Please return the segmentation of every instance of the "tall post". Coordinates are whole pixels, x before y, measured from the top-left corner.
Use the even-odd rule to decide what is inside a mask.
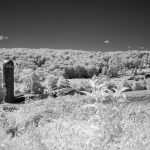
[[[3,88],[6,90],[4,90],[5,92],[4,97],[4,101],[8,103],[12,103],[14,99],[14,65],[13,61],[9,59],[5,59],[3,65]]]

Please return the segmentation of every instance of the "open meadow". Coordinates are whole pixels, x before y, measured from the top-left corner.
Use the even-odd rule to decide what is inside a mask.
[[[119,103],[109,104],[96,103],[95,99],[84,95],[82,96],[76,95],[72,96],[66,96],[54,98],[50,98],[42,100],[33,101],[25,104],[21,104],[17,106],[13,110],[3,109],[8,107],[1,105],[0,108],[0,129],[0,149],[3,150],[52,150],[56,149],[61,150],[76,150],[80,149],[93,150],[97,149],[98,150],[131,150],[129,149],[137,150],[141,149],[142,150],[150,150],[150,102]]]

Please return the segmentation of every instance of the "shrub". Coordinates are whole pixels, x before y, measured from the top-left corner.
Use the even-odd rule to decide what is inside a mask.
[[[66,67],[65,70],[65,77],[70,79],[73,78],[77,78],[75,70],[73,67]]]
[[[146,90],[147,88],[147,87],[144,81],[134,81],[132,85],[132,90],[135,91],[142,90]]]
[[[117,77],[118,75],[118,70],[115,68],[109,68],[107,71],[107,75],[110,77]]]
[[[35,94],[43,94],[44,90],[44,88],[39,81],[34,81],[32,87],[33,85],[32,90]]]
[[[89,67],[82,66],[76,65],[78,66],[72,66],[74,67],[70,66],[65,68],[65,72],[64,75],[65,77],[70,79],[73,78],[90,78],[94,75],[98,75],[99,73],[99,68],[97,68],[94,66],[87,66]]]
[[[87,71],[88,77],[89,78],[93,77],[93,75],[98,75],[99,73],[99,69],[98,69],[94,66],[90,66]]]
[[[65,76],[65,70],[56,68],[57,69],[54,69],[51,73],[56,76],[58,77],[61,76]]]
[[[128,87],[126,88],[132,89],[132,85],[126,80],[124,80],[122,86],[124,87]]]
[[[15,75],[15,82],[18,83],[22,84],[23,83],[24,83],[25,78],[26,78],[32,74],[33,73],[33,69],[28,69],[26,68],[22,70],[21,73],[16,72],[18,73],[16,74]],[[16,77],[17,79],[18,77],[18,82],[17,81]]]
[[[51,74],[47,76],[44,82],[44,86],[49,90],[52,90],[56,88],[57,86],[58,77],[57,77],[54,75]]]
[[[87,69],[86,71],[85,67],[81,66],[76,66],[75,71],[78,78],[87,78],[88,76]]]
[[[110,83],[107,84],[107,88],[112,91],[114,92],[113,88],[114,89],[117,89],[117,87],[115,83],[108,82]]]
[[[60,76],[57,82],[57,87],[60,88],[70,87],[70,85],[69,81],[62,76]]]
[[[108,68],[107,67],[103,67],[102,70],[102,75],[107,75]]]
[[[32,73],[26,76],[22,77],[23,84],[25,85],[25,93],[31,93],[32,92],[36,94],[42,94],[44,92],[44,88],[41,84],[39,80],[39,77],[36,75],[38,74]]]

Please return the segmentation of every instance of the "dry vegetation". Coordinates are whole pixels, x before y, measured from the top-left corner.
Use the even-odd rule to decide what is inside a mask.
[[[50,98],[43,101],[37,101],[22,105],[17,110],[11,111],[13,112],[3,110],[3,104],[1,107],[0,116],[1,122],[0,129],[0,145],[1,149],[6,150],[24,150],[28,149],[35,150],[52,150],[57,149],[59,150],[64,149],[68,150],[85,149],[114,150],[123,149],[127,150],[134,149],[132,150],[146,149],[148,150],[150,147],[150,130],[150,116],[149,103],[129,103],[131,104],[123,103],[112,103],[108,104],[96,103],[95,99],[91,98],[87,96],[79,96],[69,96],[59,97],[54,99]]]
[[[4,150],[27,150],[25,149],[34,150],[52,150],[56,149],[61,150],[63,149],[68,150],[76,150],[80,149],[95,150],[95,149],[102,150],[115,150],[122,149],[145,150],[150,148],[150,108],[149,110],[150,105],[148,102],[138,103],[127,103],[122,92],[125,88],[119,88],[109,81],[109,78],[103,77],[98,79],[93,77],[93,79],[89,80],[89,84],[92,88],[92,92],[84,92],[88,95],[61,96],[56,98],[49,98],[42,100],[31,101],[13,107],[15,109],[6,109],[8,104],[2,104],[0,107],[0,117],[1,123],[0,128],[0,148]],[[113,88],[115,92],[112,91]]]
[[[144,102],[138,102],[126,103],[126,100],[122,92],[131,86],[125,82],[123,87],[119,87],[110,81],[107,76],[99,76],[98,79],[95,75],[89,82],[88,84],[84,82],[80,83],[79,87],[86,95],[61,96],[56,98],[49,98],[42,100],[29,101],[24,104],[11,107],[6,104],[0,104],[0,150],[74,150],[150,150],[150,105],[148,101]],[[50,69],[54,64],[58,63],[58,60],[51,65],[48,60],[44,67],[39,63],[34,73],[26,68],[25,72],[21,69],[28,63],[23,63],[26,58],[31,65],[30,58],[34,56],[30,53],[36,53],[36,51],[22,50],[19,55],[19,50],[6,51],[4,55],[8,54],[12,56],[15,55],[14,60],[16,64],[19,62],[16,71],[15,85],[25,92],[30,92],[30,89],[35,88],[36,92],[43,90],[43,86],[50,90],[58,86],[59,76],[54,75],[50,75]],[[94,55],[96,55],[95,60],[99,59],[99,54],[86,53],[89,58],[89,62],[93,60]],[[107,63],[112,64],[112,59],[109,63],[109,59],[105,54],[101,54],[103,58],[103,64]],[[72,63],[73,58],[70,54],[74,52],[67,52],[70,56],[65,55],[67,62]],[[84,53],[79,51],[79,56]],[[44,79],[39,78],[38,74],[44,78]],[[76,81],[71,83],[75,86]],[[142,52],[147,55],[148,55],[148,52]],[[51,59],[50,55],[46,59]],[[75,61],[79,63],[76,57]],[[94,65],[98,66],[100,62]],[[24,56],[29,52],[28,56]],[[36,89],[40,87],[41,90]],[[90,71],[88,75],[91,75]],[[55,72],[56,67],[53,71]],[[138,56],[140,57],[140,52]],[[3,54],[4,50],[2,50]],[[135,53],[131,53],[135,55]]]

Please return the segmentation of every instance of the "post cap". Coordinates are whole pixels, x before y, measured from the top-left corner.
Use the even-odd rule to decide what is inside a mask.
[[[4,64],[9,64],[14,65],[13,61],[11,59],[7,58],[6,60],[5,58],[3,64],[6,65]]]

